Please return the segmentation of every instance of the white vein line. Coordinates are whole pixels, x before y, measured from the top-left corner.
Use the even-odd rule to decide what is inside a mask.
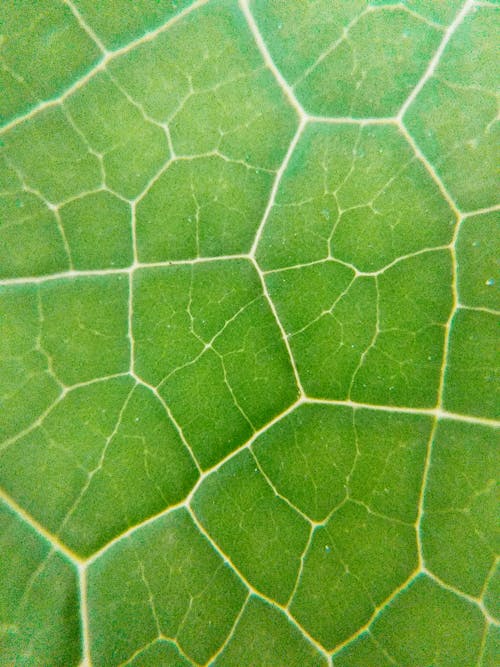
[[[294,376],[295,381],[301,397],[305,397],[305,392],[301,382],[295,359],[292,352],[289,338],[287,335],[279,317],[274,303],[271,298],[267,288],[267,285],[258,265],[256,261],[254,261],[254,265],[259,276],[265,298],[270,308],[279,330],[288,355]]]
[[[129,52],[142,44],[153,40],[160,34],[166,31],[173,25],[200,7],[206,4],[210,0],[195,0],[191,5],[182,10],[177,14],[169,19],[163,24],[151,31],[145,33],[144,35],[113,51],[107,51],[107,55],[103,56],[93,68],[75,82],[61,94],[55,97],[41,102],[24,114],[13,119],[0,128],[0,136],[14,127],[21,124],[37,115],[45,109],[60,105],[65,100],[82,87],[97,74],[105,69],[107,64],[122,55]]]
[[[311,123],[336,124],[350,124],[366,126],[367,125],[397,125],[399,120],[395,117],[334,117],[315,115],[307,115],[307,121]]]
[[[380,405],[353,401],[351,400],[338,400],[322,398],[305,397],[302,402],[349,407],[355,409],[366,409],[378,411],[420,415],[441,419],[458,421],[498,428],[500,427],[500,421],[493,419],[468,415],[464,415],[443,410],[439,408],[419,408],[402,406]]]
[[[289,596],[286,604],[286,608],[290,609],[292,605],[301,581],[305,565],[305,562],[310,550],[312,542],[314,537],[316,526],[311,524],[309,519],[307,519],[310,524],[310,530],[308,538],[300,557],[300,562],[299,567],[293,588]],[[292,506],[295,511],[297,511],[296,507]]]
[[[64,4],[66,4],[72,13],[82,29],[94,43],[104,56],[107,56],[108,51],[93,29],[89,25],[84,19],[82,15],[75,5],[73,4],[72,0],[63,0]]]
[[[79,568],[78,575],[79,585],[80,607],[81,635],[83,659],[83,664],[86,665],[91,666],[90,640],[89,621],[89,616],[87,596],[87,573],[86,568],[83,566]]]
[[[425,513],[425,497],[429,473],[431,465],[434,440],[439,419],[435,418],[431,428],[427,444],[419,496],[415,526],[419,567],[420,572],[425,566],[424,552],[421,528],[422,521]]]
[[[461,219],[459,219],[455,226],[454,234],[450,249],[450,253],[452,265],[452,279],[451,283],[452,295],[452,305],[445,327],[442,358],[441,363],[437,395],[437,408],[443,410],[443,401],[445,386],[445,380],[448,363],[452,323],[458,308],[459,301],[458,294],[458,267],[455,248],[460,229]]]
[[[217,651],[206,661],[205,666],[206,667],[213,664],[220,654],[222,654],[225,649],[229,644],[236,630],[240,620],[244,613],[252,594],[249,590],[246,598],[243,603],[241,608],[235,619],[233,624],[226,638]]]
[[[18,278],[6,278],[0,280],[0,286],[31,284],[37,284],[62,279],[73,279],[83,277],[94,277],[114,275],[125,275],[131,270],[127,268],[117,268],[115,269],[109,269],[77,270],[73,270],[61,272],[40,276],[30,276]]]
[[[196,257],[191,259],[179,260],[168,260],[156,262],[138,262],[133,268],[139,269],[142,268],[151,268],[166,267],[180,265],[190,265],[207,263],[221,261],[240,260],[244,259],[248,260],[249,256],[246,254],[241,253],[237,254],[216,256]]]
[[[310,635],[307,631],[293,616],[287,608],[255,588],[235,565],[232,560],[218,545],[207,530],[200,521],[192,507],[188,505],[187,508],[199,532],[205,537],[212,547],[223,561],[228,563],[247,589],[254,595],[260,598],[276,609],[282,612],[288,620],[311,645],[328,661],[328,655],[324,647]]]
[[[355,640],[365,633],[369,633],[372,625],[381,613],[403,592],[408,588],[419,575],[421,571],[415,571],[401,584],[380,604],[376,607],[367,622],[362,626],[352,635],[335,646],[331,654],[333,657]]]
[[[134,373],[132,376],[138,385],[141,385],[151,391],[163,408],[169,420],[174,427],[194,464],[199,474],[202,474],[202,469],[189,443],[186,438],[180,425],[174,417],[167,403],[158,391],[156,387],[148,383]]]
[[[137,228],[137,199],[130,201],[131,213],[131,233],[132,239],[133,261],[133,267],[139,264],[138,254],[137,239],[136,226]]]
[[[244,443],[231,452],[216,464],[203,472],[185,499],[134,525],[115,537],[97,551],[84,562],[89,564],[95,561],[116,544],[122,540],[129,537],[142,528],[148,525],[178,509],[187,507],[201,485],[207,478],[219,470],[226,463],[243,451],[249,448],[258,437],[295,410],[303,401],[299,399],[257,431]]]
[[[424,154],[402,121],[400,121],[399,128],[404,137],[413,150],[416,156],[425,168],[434,182],[435,182],[443,197],[457,217],[460,218],[462,214],[458,206],[448,191],[435,169]]]
[[[500,212],[500,203],[499,205],[495,205],[488,207],[470,211],[462,213],[463,217],[465,218],[480,215],[496,212]]]
[[[422,571],[429,578],[436,583],[439,587],[452,593],[456,596],[465,600],[479,608],[479,609],[489,624],[499,627],[500,623],[497,619],[493,618],[486,608],[482,600],[466,593],[447,583],[438,576],[428,569],[424,567]]]
[[[467,0],[452,22],[445,31],[440,44],[430,62],[424,74],[413,89],[406,100],[401,107],[397,117],[401,122],[409,107],[413,102],[429,79],[432,77],[438,65],[442,55],[448,44],[451,38],[473,5],[473,0]]]
[[[255,258],[256,251],[259,243],[266,223],[275,202],[276,197],[281,181],[290,161],[292,155],[299,140],[306,123],[305,119],[301,118],[298,127],[285,155],[284,159],[277,172],[271,191],[270,196],[261,221],[258,228],[249,254],[251,258]]]
[[[55,536],[45,529],[43,525],[36,520],[32,515],[25,510],[4,490],[0,487],[0,499],[25,523],[29,526],[41,537],[47,542],[59,553],[63,555],[69,560],[77,566],[83,565],[84,561],[76,554],[64,544]]]
[[[274,62],[264,41],[254,18],[249,9],[249,0],[239,0],[239,5],[246,20],[255,42],[267,67],[271,71],[287,99],[298,115],[303,123],[306,119],[306,114],[295,96],[294,92],[281,73]]]
[[[247,254],[236,254],[230,255],[199,257],[182,260],[169,260],[154,262],[134,262],[131,266],[120,268],[97,269],[81,270],[72,270],[39,276],[28,276],[16,278],[6,278],[0,279],[0,286],[18,285],[27,284],[34,284],[63,279],[72,279],[84,277],[94,277],[114,275],[126,275],[139,269],[154,268],[189,265],[232,260],[250,259]]]

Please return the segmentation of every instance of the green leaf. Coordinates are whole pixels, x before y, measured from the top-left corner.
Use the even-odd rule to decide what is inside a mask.
[[[494,667],[500,661],[499,476],[499,214],[495,164],[498,68],[495,50],[498,7],[494,1],[282,0],[5,0],[0,25],[0,643],[0,666],[107,667]]]

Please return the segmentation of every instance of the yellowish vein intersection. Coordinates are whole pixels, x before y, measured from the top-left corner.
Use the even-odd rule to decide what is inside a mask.
[[[498,6],[495,2],[236,0],[165,1],[6,0],[0,24],[0,576],[0,666],[263,667],[493,667],[499,663],[498,422],[499,211],[495,164],[498,70],[494,56]]]

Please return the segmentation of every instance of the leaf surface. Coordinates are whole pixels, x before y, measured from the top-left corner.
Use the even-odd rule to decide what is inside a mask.
[[[0,40],[0,520],[0,665],[178,667],[492,667],[499,662],[498,478],[500,474],[498,316],[498,187],[495,179],[498,66],[494,51],[497,9],[494,2],[238,0],[152,1],[6,0]]]

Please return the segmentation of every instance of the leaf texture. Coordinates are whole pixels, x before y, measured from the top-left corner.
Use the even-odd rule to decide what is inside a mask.
[[[495,42],[498,8],[492,1],[169,0],[6,0],[2,5],[0,59],[0,666],[154,667],[492,667],[500,661],[498,592],[499,360],[498,352],[499,218],[496,173],[498,75]]]

